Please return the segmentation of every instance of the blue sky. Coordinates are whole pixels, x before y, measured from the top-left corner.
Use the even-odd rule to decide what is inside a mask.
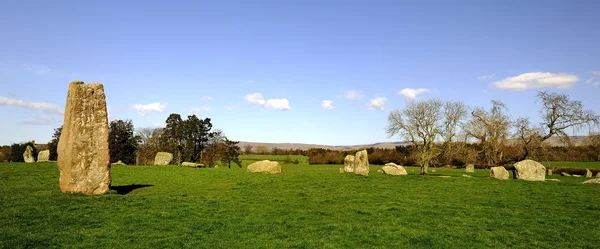
[[[0,11],[0,144],[33,140],[44,142],[50,140],[53,130],[61,124],[68,83],[73,80],[104,83],[110,119],[132,119],[136,128],[162,125],[170,113],[211,117],[215,128],[222,130],[232,139],[245,141],[311,143],[335,145],[360,144],[396,140],[387,138],[385,132],[387,116],[392,109],[405,108],[407,99],[426,99],[461,100],[471,106],[490,107],[490,100],[497,99],[506,103],[512,117],[529,116],[536,122],[540,104],[535,101],[536,91],[543,90],[566,93],[573,99],[581,100],[587,108],[600,112],[600,64],[599,1],[439,1],[3,1]]]

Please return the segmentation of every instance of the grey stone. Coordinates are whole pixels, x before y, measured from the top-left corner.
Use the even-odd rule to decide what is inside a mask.
[[[344,169],[343,167],[344,172],[346,172],[350,173],[354,172],[354,163],[355,157],[352,155],[347,155],[344,160]]]
[[[75,81],[70,83],[68,91],[64,114],[63,127],[57,150],[58,156],[57,164],[60,171],[60,188],[62,192],[67,192],[89,194],[102,194],[108,192],[111,184],[109,147],[108,138],[108,120],[105,95],[103,85],[99,83],[85,84],[81,81]]]
[[[490,170],[490,177],[492,178],[505,180],[509,179],[509,173],[504,167],[500,166],[498,167],[491,167]]]
[[[33,149],[32,147],[28,145],[26,148],[25,152],[23,154],[24,162],[29,163],[34,163],[35,161],[34,157],[33,156]]]
[[[560,182],[560,180],[558,179],[545,179],[545,181],[551,181],[556,182]]]
[[[600,184],[600,178],[593,178],[595,179],[591,179],[583,182],[583,184]]]
[[[553,175],[553,170],[552,169],[548,169],[547,171],[547,175],[549,176]]]
[[[37,162],[48,162],[49,160],[50,151],[48,150],[42,150],[44,151],[40,151],[38,154]]]
[[[111,164],[112,165],[127,165],[120,160],[116,162]]]
[[[281,165],[276,161],[262,160],[264,161],[259,161],[251,164],[247,167],[247,171],[253,173],[258,173],[277,174],[281,174],[282,170]]]
[[[368,176],[370,169],[370,168],[368,160],[368,155],[366,150],[362,150],[357,152],[354,158],[354,173],[357,174],[361,175]]]
[[[546,169],[543,165],[536,161],[527,159],[514,164],[515,170],[515,178],[517,179],[529,181],[545,181]]]
[[[204,167],[204,165],[199,163],[188,162],[184,162],[180,165],[188,167]]]
[[[571,176],[569,173],[565,172],[561,172],[561,175],[564,176]]]
[[[474,173],[474,165],[472,164],[468,164],[467,166],[466,164],[465,173]]]
[[[593,176],[592,172],[588,169],[586,169],[586,176],[585,174],[586,178],[592,178]]]
[[[404,167],[397,165],[394,164],[393,166],[388,164],[387,164],[381,168],[382,173],[390,175],[397,175],[395,176],[402,175],[408,175],[406,170]]]
[[[164,152],[158,152],[155,157],[154,164],[155,165],[168,165],[172,162],[173,158],[173,154],[172,153]]]

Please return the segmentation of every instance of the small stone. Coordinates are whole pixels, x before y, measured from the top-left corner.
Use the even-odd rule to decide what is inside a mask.
[[[553,170],[552,169],[548,169],[547,175],[549,176],[553,175]]]
[[[111,164],[112,165],[127,165],[120,160],[116,162]]]
[[[474,166],[473,164],[469,164],[466,166],[465,173],[474,173]]]
[[[582,175],[578,175],[575,174],[571,176],[574,177],[578,177],[578,178],[582,177]]]
[[[600,184],[600,178],[593,178],[595,179],[591,179],[583,182],[583,184]]]
[[[569,173],[565,172],[561,172],[561,175],[564,176],[571,176]]]
[[[339,168],[339,173],[345,173],[344,168]]]
[[[253,173],[258,173],[277,174],[281,174],[282,170],[281,165],[276,161],[262,160],[264,161],[259,161],[251,164],[247,167],[247,171]]]
[[[509,173],[504,167],[500,166],[498,167],[491,167],[490,170],[490,177],[493,178],[505,180],[509,179]]]
[[[560,180],[558,179],[545,179],[545,181],[551,181],[556,182],[560,182]]]
[[[155,157],[154,164],[155,165],[169,165],[173,159],[173,155],[172,153],[164,152],[158,152]]]
[[[29,163],[34,163],[35,161],[34,157],[33,156],[33,149],[29,144],[26,148],[25,152],[23,154],[24,162]]]
[[[599,171],[596,175],[596,178],[600,178],[600,173]]]
[[[432,173],[436,173],[436,170],[434,169],[432,169]]]
[[[180,165],[188,167],[204,167],[204,165],[202,164],[190,162],[184,162]]]
[[[344,166],[343,170],[346,172],[350,173],[354,172],[354,163],[355,159],[354,155],[347,155],[344,160]]]
[[[592,178],[593,174],[592,173],[589,169],[586,169],[586,176],[585,174],[586,178]]]
[[[386,164],[386,166],[383,166],[381,170],[383,174],[394,175],[398,176],[399,175],[408,175],[406,170],[404,167],[393,164],[396,166],[393,166]]]
[[[49,160],[50,151],[48,150],[43,150],[38,153],[38,157],[37,162],[48,162]]]
[[[472,176],[471,175],[467,175],[463,174],[462,176],[468,178],[472,178]]]

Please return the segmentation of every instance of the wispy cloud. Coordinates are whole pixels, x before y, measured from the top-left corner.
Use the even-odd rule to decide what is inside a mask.
[[[56,116],[52,116],[45,115],[37,117],[36,118],[32,120],[28,120],[19,122],[19,124],[24,125],[44,126],[49,125],[57,126],[61,124],[62,120],[58,117]]]
[[[145,116],[147,113],[152,112],[163,112],[166,110],[167,104],[165,103],[153,103],[149,104],[135,104],[131,107],[141,115],[141,116]]]
[[[340,98],[345,98],[349,100],[358,100],[363,98],[363,96],[361,92],[353,90],[349,90],[349,91],[344,92],[341,94],[339,94],[335,97]]]
[[[329,100],[324,100],[321,102],[321,106],[323,109],[330,110],[334,109],[333,105],[333,101]]]
[[[432,92],[432,90],[431,89],[423,88],[414,89],[412,88],[406,88],[396,93],[399,95],[403,95],[405,98],[406,102],[411,102],[419,95],[425,93]]]
[[[239,107],[231,105],[229,106],[224,107],[229,111],[231,111],[238,108]]]
[[[244,99],[250,103],[269,109],[286,110],[290,110],[289,102],[288,102],[287,98],[275,99],[270,99],[264,100],[264,97],[259,93],[254,93],[250,94],[247,94]]]
[[[593,76],[589,78],[584,82],[587,84],[589,84],[595,86],[600,86],[600,72],[591,72],[589,73]]]
[[[494,78],[495,74],[496,73],[491,73],[493,74],[483,75],[476,78],[479,80],[488,80]]]
[[[503,80],[493,83],[493,86],[497,88],[516,91],[523,91],[529,89],[552,88],[569,88],[580,79],[574,74],[562,73],[538,72],[531,72],[518,75],[513,77],[509,77]]]
[[[208,106],[200,106],[202,107],[197,107],[191,108],[191,112],[195,113],[204,112],[210,111],[212,108]]]
[[[203,96],[199,99],[202,101],[211,101],[214,99],[210,96]]]
[[[387,101],[387,98],[383,97],[378,97],[371,99],[369,105],[369,109],[382,111],[384,110],[384,106]]]
[[[63,114],[63,109],[58,106],[54,104],[43,102],[29,102],[22,100],[13,98],[9,98],[0,96],[0,105],[13,106],[20,107],[32,110],[46,112],[44,113],[57,114]]]

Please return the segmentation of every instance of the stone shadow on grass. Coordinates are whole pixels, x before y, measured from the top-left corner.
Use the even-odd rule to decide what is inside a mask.
[[[116,191],[117,194],[122,195],[126,195],[133,191],[134,190],[147,187],[151,187],[155,185],[147,184],[131,184],[129,185],[115,186],[111,186],[110,189]]]

